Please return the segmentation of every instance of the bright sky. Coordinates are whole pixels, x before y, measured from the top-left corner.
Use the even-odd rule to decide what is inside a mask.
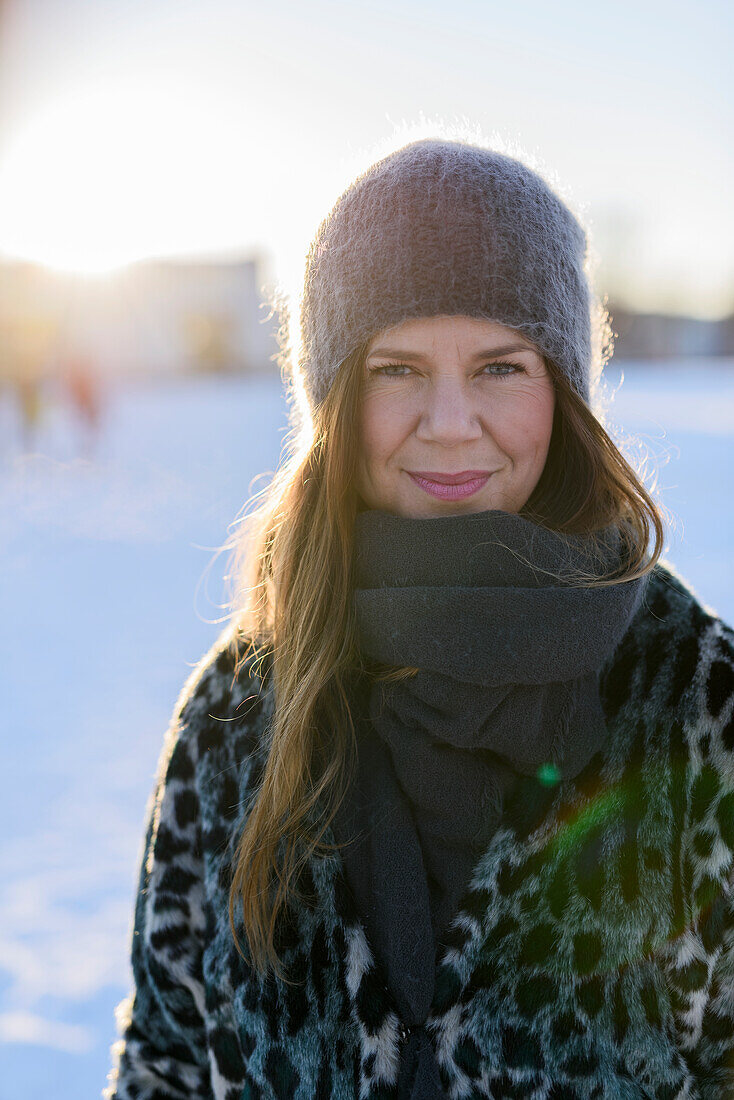
[[[291,290],[299,282],[305,249],[318,223],[352,175],[398,142],[420,136],[416,123],[464,126],[466,135],[527,155],[556,179],[588,219],[600,264],[599,287],[639,309],[679,310],[702,316],[720,316],[734,308],[734,151],[733,13],[730,0],[619,0],[614,5],[566,0],[516,0],[496,5],[488,0],[260,0],[6,0],[0,4],[0,252],[90,271],[149,255],[235,255],[259,250],[266,255],[264,277]]]

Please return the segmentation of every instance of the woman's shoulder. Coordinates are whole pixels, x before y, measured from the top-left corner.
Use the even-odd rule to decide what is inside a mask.
[[[257,649],[237,626],[228,625],[199,660],[187,678],[177,700],[177,708],[189,723],[196,723],[207,717],[212,710],[222,712],[232,709],[243,712],[246,703],[258,701],[268,692],[271,668],[271,652],[267,649]]]
[[[734,630],[722,620],[715,610],[702,601],[689,583],[678,574],[670,563],[658,562],[651,572],[641,607],[641,611],[633,625],[639,630],[650,632],[677,630],[681,635],[698,637],[711,630],[726,637],[729,647],[734,637]]]
[[[601,680],[606,713],[634,724],[646,719],[656,726],[680,731],[679,748],[696,770],[712,768],[734,783],[734,630],[710,607],[706,605],[668,563],[656,565],[649,578],[641,604]]]
[[[272,709],[271,654],[268,649],[256,649],[236,625],[229,624],[200,658],[187,677],[177,697],[165,739],[160,767],[161,772],[179,776],[192,775],[202,761],[215,765],[225,757],[241,761],[250,755],[260,755],[265,749],[265,735]]]
[[[714,703],[714,710],[720,711],[728,698],[734,694],[734,672],[730,677],[721,666],[731,668],[734,663],[734,630],[716,611],[701,600],[690,585],[667,563],[658,563],[651,572],[640,605],[619,648],[630,665],[636,659],[648,665],[648,676],[644,679],[648,690],[660,674],[666,673],[674,679],[673,687],[685,688],[694,685],[706,688],[708,701]],[[713,680],[709,680],[714,665]],[[706,683],[700,679],[706,673]]]

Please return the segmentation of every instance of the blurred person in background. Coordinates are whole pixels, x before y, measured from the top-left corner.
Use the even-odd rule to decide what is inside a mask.
[[[32,371],[25,371],[14,376],[11,381],[15,388],[19,413],[21,453],[27,454],[33,450],[36,434],[43,417],[42,378]]]
[[[85,460],[91,460],[97,448],[101,413],[101,398],[98,380],[93,362],[86,356],[76,353],[63,361],[61,371],[61,379],[64,390],[75,413],[80,427],[81,449]]]
[[[657,504],[603,427],[597,385],[611,346],[608,318],[592,287],[587,230],[549,181],[523,161],[487,147],[438,137],[409,143],[377,161],[350,183],[318,228],[306,258],[298,347],[289,354],[294,420],[292,448],[244,530],[235,557],[231,622],[183,687],[167,734],[148,814],[132,938],[133,989],[120,1008],[108,1100],[174,1097],[417,1100],[482,1096],[542,1100],[727,1097],[734,1090],[734,636],[660,559],[665,534]]]

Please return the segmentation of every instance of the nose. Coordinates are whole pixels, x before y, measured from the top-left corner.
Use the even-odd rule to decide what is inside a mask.
[[[420,441],[437,443],[447,446],[480,438],[483,430],[478,409],[468,383],[461,379],[451,378],[434,380],[423,392],[420,413],[415,433]]]

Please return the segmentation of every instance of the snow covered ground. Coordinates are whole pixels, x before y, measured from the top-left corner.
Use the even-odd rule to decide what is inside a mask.
[[[286,429],[286,412],[278,379],[200,378],[171,383],[120,384],[108,392],[99,445],[91,458],[79,457],[78,426],[63,405],[44,417],[31,453],[20,454],[15,408],[0,396],[0,679],[4,701],[0,811],[0,1100],[80,1100],[99,1096],[109,1067],[109,1046],[115,1037],[113,1008],[128,990],[128,937],[144,813],[165,728],[185,676],[220,631],[227,554],[217,554],[246,499],[267,480],[252,480],[276,468]],[[609,372],[610,387],[617,390],[611,418],[618,436],[632,432],[658,474],[660,496],[673,518],[666,557],[709,605],[734,622],[734,362],[679,361],[655,364],[626,364],[622,386],[618,367]]]

